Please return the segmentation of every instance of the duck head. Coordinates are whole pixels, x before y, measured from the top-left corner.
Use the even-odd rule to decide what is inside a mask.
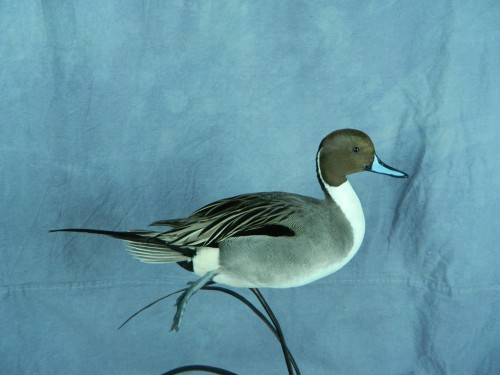
[[[363,171],[370,171],[375,173],[384,174],[394,177],[401,178],[407,178],[408,174],[389,166],[381,161],[375,152],[375,148],[372,141],[369,136],[359,130],[351,129],[341,129],[331,133],[324,138],[320,144],[316,159],[318,176],[322,185],[325,183],[331,186],[337,187],[347,181],[347,175]]]

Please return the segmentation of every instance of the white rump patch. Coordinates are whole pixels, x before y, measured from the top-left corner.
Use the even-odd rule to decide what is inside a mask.
[[[196,252],[197,254],[192,258],[193,270],[196,275],[200,276],[204,276],[208,272],[213,271],[218,269],[220,264],[219,261],[219,248],[207,247],[200,247],[202,248],[197,248]]]

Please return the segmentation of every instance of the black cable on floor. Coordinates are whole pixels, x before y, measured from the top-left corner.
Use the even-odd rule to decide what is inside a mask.
[[[191,365],[189,366],[185,366],[174,369],[166,372],[161,375],[174,375],[184,373],[190,371],[200,371],[209,372],[214,374],[225,375],[238,375],[238,374],[231,372],[227,370],[215,367],[203,365]]]

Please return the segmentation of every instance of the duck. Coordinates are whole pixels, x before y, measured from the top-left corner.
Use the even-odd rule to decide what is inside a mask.
[[[78,232],[104,235],[123,240],[133,256],[145,263],[176,263],[200,278],[191,283],[177,300],[172,329],[178,331],[188,300],[199,290],[209,283],[216,283],[238,288],[289,288],[305,285],[332,274],[346,265],[359,250],[365,234],[365,218],[360,201],[346,176],[359,172],[367,171],[399,178],[409,178],[408,174],[385,164],[376,154],[374,144],[368,135],[358,129],[340,129],[330,133],[321,141],[315,158],[317,178],[325,197],[321,199],[285,192],[265,192],[245,194],[219,200],[204,206],[185,218],[155,221],[150,226],[171,228],[167,230],[136,230],[116,231],[74,228],[56,229],[50,232]]]

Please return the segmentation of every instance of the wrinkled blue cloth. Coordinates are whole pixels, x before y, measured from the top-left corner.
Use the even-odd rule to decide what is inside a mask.
[[[338,273],[301,288],[262,291],[274,309],[303,374],[500,374],[499,190],[500,88],[500,3],[496,1],[206,1],[9,1],[0,4],[0,198],[1,202],[0,303],[0,374],[158,374],[178,366],[197,363],[225,368],[240,374],[286,374],[280,347],[265,326],[239,302],[216,292],[200,292],[189,302],[180,333],[170,333],[175,297],[142,313],[120,331],[116,328],[131,314],[153,300],[182,287],[196,277],[177,266],[143,264],[128,255],[119,241],[103,237],[68,233],[48,234],[49,228],[82,227],[115,230],[144,227],[156,220],[181,217],[214,200],[248,192],[286,191],[322,198],[315,174],[314,157],[321,138],[335,129],[353,127],[370,134],[383,161],[412,175],[407,181],[363,172],[350,178],[365,210],[367,229],[364,243],[355,258]]]

